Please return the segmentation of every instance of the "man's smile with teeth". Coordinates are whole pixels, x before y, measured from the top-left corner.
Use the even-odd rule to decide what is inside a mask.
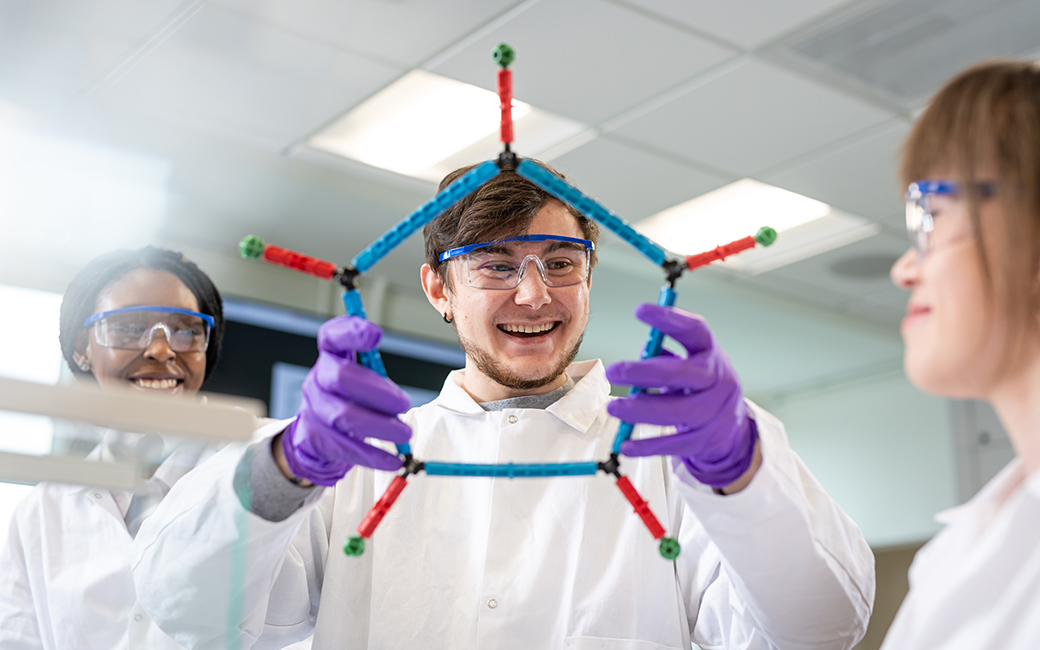
[[[557,321],[553,321],[544,324],[536,325],[508,324],[502,324],[498,326],[504,332],[512,334],[540,334],[550,331],[555,328],[558,323]]]

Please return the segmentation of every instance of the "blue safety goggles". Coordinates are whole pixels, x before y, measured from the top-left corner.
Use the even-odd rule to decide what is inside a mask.
[[[143,350],[148,347],[157,331],[163,332],[172,350],[179,352],[198,352],[207,350],[211,331],[216,326],[213,316],[181,308],[151,305],[130,307],[96,313],[84,320],[82,327],[93,327],[95,343],[105,347],[129,350]]]
[[[571,286],[588,280],[591,264],[591,255],[596,246],[591,240],[553,235],[523,235],[490,242],[483,242],[460,247],[441,253],[438,257],[439,263],[458,258],[464,263],[458,276],[464,284],[477,288],[492,290],[505,290],[517,287],[524,277],[529,264],[534,262],[546,286],[553,287]],[[549,242],[548,246],[534,247],[530,243]]]
[[[947,197],[955,199],[963,197],[965,186],[958,182],[947,180],[920,180],[910,184],[905,196],[905,214],[907,230],[911,243],[922,255],[933,247],[935,197]],[[974,191],[979,198],[986,199],[993,197],[997,189],[996,182],[984,181],[974,183]]]

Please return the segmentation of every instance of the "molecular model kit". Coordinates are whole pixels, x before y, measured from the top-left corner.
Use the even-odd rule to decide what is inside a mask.
[[[665,271],[666,282],[660,291],[657,304],[672,307],[677,297],[675,284],[685,271],[698,268],[759,245],[769,246],[778,236],[773,228],[763,227],[757,233],[702,253],[685,257],[671,256],[660,246],[639,233],[628,223],[539,164],[516,155],[510,148],[513,140],[512,105],[512,76],[508,67],[514,59],[514,49],[503,43],[493,53],[498,66],[498,91],[501,109],[501,139],[504,146],[498,158],[478,164],[413,212],[353,258],[349,265],[341,266],[269,244],[254,236],[246,236],[238,247],[243,258],[260,259],[328,280],[337,280],[344,287],[343,299],[347,314],[365,319],[365,311],[355,281],[409,237],[500,173],[516,173],[612,232]],[[474,464],[421,460],[414,457],[408,443],[396,445],[404,467],[357,527],[357,536],[349,537],[343,549],[347,555],[358,556],[364,553],[366,543],[407,485],[408,476],[422,472],[432,476],[524,478],[591,476],[601,471],[614,476],[618,487],[655,539],[660,540],[659,551],[664,558],[675,559],[680,551],[678,539],[666,536],[665,529],[627,477],[621,473],[620,446],[633,434],[633,423],[622,422],[615,436],[610,457],[602,461],[541,463],[537,464]],[[386,377],[386,373],[378,350],[358,353],[359,363]],[[652,328],[640,358],[649,358],[661,354],[663,334]],[[633,387],[632,393],[643,391]]]

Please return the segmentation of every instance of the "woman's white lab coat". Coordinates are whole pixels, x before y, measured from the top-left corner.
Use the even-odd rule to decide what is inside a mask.
[[[1040,472],[1024,478],[1022,463],[1017,458],[967,503],[942,513],[936,518],[948,525],[917,553],[909,573],[910,590],[882,646],[883,650],[1035,650],[1040,647]]]
[[[142,604],[165,630],[188,647],[221,648],[237,632],[245,649],[265,626],[314,626],[314,648],[607,649],[655,650],[690,647],[691,638],[704,648],[849,648],[862,637],[873,600],[873,557],[855,524],[833,503],[788,446],[782,424],[755,407],[764,462],[748,489],[732,496],[715,495],[666,458],[624,459],[622,468],[683,548],[676,562],[665,559],[610,477],[491,479],[414,476],[359,558],[346,556],[340,549],[394,474],[355,469],[316,503],[279,522],[266,521],[242,509],[231,479],[242,452],[228,448],[175,487],[135,540],[135,578]],[[462,389],[460,371],[449,376],[438,399],[404,416],[415,432],[412,447],[419,458],[487,463],[606,459],[618,421],[605,413],[610,389],[599,361],[576,364],[567,370],[577,385],[548,409],[509,409],[485,413]]]
[[[101,650],[135,648],[162,650],[182,648],[155,626],[137,602],[130,565],[132,538],[124,518],[131,494],[101,488],[43,483],[36,486],[16,508],[0,560],[0,648],[14,650],[45,649],[49,650],[82,649]],[[105,441],[87,458],[104,461],[111,449],[115,432],[106,432]],[[167,458],[172,467],[188,457],[192,466],[198,460],[201,449]],[[178,479],[187,469],[173,471]]]
[[[181,646],[160,630],[139,606],[131,572],[132,537],[127,526],[127,511],[134,494],[124,491],[49,483],[38,484],[17,507],[0,558],[0,650],[125,650],[182,650]],[[201,460],[211,457],[214,449],[198,442],[182,443],[153,474],[174,484]],[[127,438],[138,439],[141,434],[121,434],[107,430],[102,443],[87,457],[92,460],[109,461]],[[289,649],[280,629],[266,631],[263,647]],[[294,634],[295,650],[310,648],[309,639]]]

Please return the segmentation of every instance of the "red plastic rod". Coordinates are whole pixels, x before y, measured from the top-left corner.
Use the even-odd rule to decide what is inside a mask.
[[[328,280],[333,278],[339,269],[335,264],[269,244],[264,247],[263,259],[268,262],[296,270]]]
[[[753,236],[748,236],[720,246],[712,250],[698,254],[685,257],[686,264],[690,270],[705,266],[715,261],[721,260],[727,257],[743,251],[756,247],[756,240]]]
[[[360,536],[364,538],[369,538],[407,485],[406,479],[401,476],[397,476],[390,484],[385,492],[379,500],[373,506],[359,525],[357,531]]]
[[[513,140],[513,124],[511,111],[512,97],[512,80],[511,71],[507,69],[500,69],[498,72],[498,92],[500,100],[501,116],[501,139],[504,144],[510,144]]]
[[[650,509],[648,503],[644,501],[626,476],[622,476],[617,479],[617,484],[626,498],[633,506],[636,512],[643,521],[655,539],[660,539],[665,535],[665,530]]]

